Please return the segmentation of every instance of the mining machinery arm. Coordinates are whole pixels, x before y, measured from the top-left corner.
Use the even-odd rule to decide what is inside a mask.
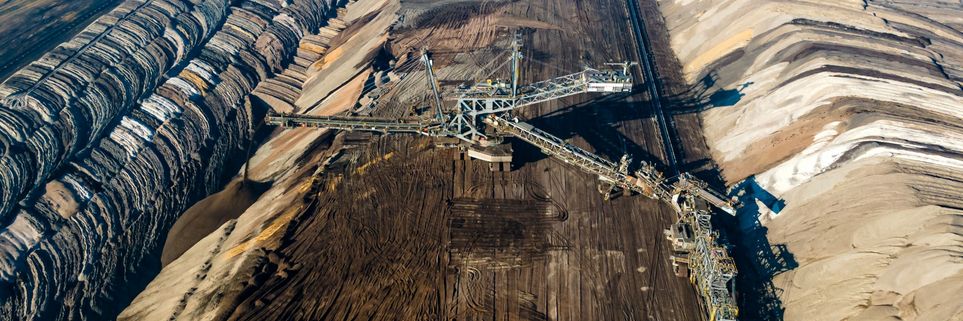
[[[325,128],[352,131],[368,131],[384,133],[412,133],[435,137],[446,136],[447,132],[441,129],[442,123],[434,119],[408,118],[395,119],[387,118],[344,116],[317,116],[301,114],[271,114],[266,117],[266,123],[285,127],[304,127]]]
[[[520,40],[513,42],[511,60],[511,81],[489,80],[477,83],[460,91],[454,108],[446,110],[443,106],[440,91],[433,68],[433,63],[427,51],[422,51],[421,60],[426,69],[426,76],[428,85],[432,92],[432,103],[434,107],[434,116],[431,122],[427,118],[416,120],[396,120],[361,117],[343,117],[333,116],[323,117],[287,114],[271,114],[267,119],[267,123],[278,125],[324,127],[351,130],[367,130],[379,132],[399,132],[406,133],[417,132],[419,124],[426,126],[419,133],[435,136],[448,136],[458,138],[471,144],[475,144],[489,140],[484,133],[484,124],[480,118],[490,114],[509,112],[518,108],[583,93],[595,92],[614,93],[631,91],[633,83],[629,69],[630,63],[617,64],[624,67],[620,70],[601,71],[590,67],[579,72],[522,86],[518,85],[519,72],[518,65],[522,56],[520,52]]]

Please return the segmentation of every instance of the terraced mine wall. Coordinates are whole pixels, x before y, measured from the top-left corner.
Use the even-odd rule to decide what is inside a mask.
[[[701,116],[707,142],[727,182],[735,187],[745,205],[738,216],[735,250],[740,267],[741,317],[750,320],[960,320],[963,315],[963,263],[960,259],[963,181],[963,57],[963,11],[958,2],[923,1],[706,1],[666,0],[658,1],[677,54]]]
[[[246,97],[261,80],[281,71],[292,58],[302,36],[317,31],[339,3],[331,0],[173,1],[129,1],[98,20],[78,36],[17,73],[0,86],[0,206],[3,225],[0,237],[0,320],[96,320],[112,318],[145,282],[150,265],[157,263],[164,236],[178,215],[196,200],[217,190],[234,172],[253,134],[252,125],[262,113],[252,109]]]
[[[119,116],[127,112],[146,93],[152,91],[175,65],[182,63],[197,46],[208,40],[224,21],[228,7],[226,0],[213,0],[194,4],[183,1],[131,1],[99,19],[81,34],[13,75],[0,86],[0,151],[4,156],[0,163],[0,218],[5,218],[17,203],[29,192],[42,185],[63,162],[89,147]]]
[[[39,58],[57,46],[77,35],[93,22],[122,3],[122,0],[76,0],[72,1],[44,0],[33,0],[31,1],[6,1],[0,4],[0,19],[4,22],[0,27],[0,43],[15,45],[0,47],[0,81],[4,80],[15,72]]]

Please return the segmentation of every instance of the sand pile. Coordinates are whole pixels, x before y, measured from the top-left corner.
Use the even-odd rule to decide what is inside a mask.
[[[963,10],[958,4],[933,1],[697,1],[660,1],[675,51],[684,67],[684,75],[708,110],[702,113],[706,139],[729,184],[749,178],[787,203],[775,217],[764,217],[771,244],[786,243],[798,262],[798,268],[775,277],[788,320],[963,320],[963,263],[959,255],[963,249],[963,174],[963,90],[963,29],[960,22]]]

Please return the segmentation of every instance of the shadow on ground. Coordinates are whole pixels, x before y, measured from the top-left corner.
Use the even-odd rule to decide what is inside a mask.
[[[772,280],[774,276],[798,267],[798,263],[784,244],[771,244],[767,238],[768,230],[760,221],[761,212],[771,212],[776,216],[785,206],[785,201],[779,199],[760,186],[752,176],[735,185],[731,190],[730,196],[736,196],[742,204],[735,217],[718,217],[728,219],[720,223],[726,230],[729,242],[733,245],[732,253],[739,272],[736,278],[737,294],[741,320],[776,321],[783,320],[784,308],[779,298],[782,291],[774,286]]]
[[[675,115],[701,112],[709,109],[735,106],[744,96],[743,91],[754,83],[750,82],[741,84],[734,88],[722,88],[718,86],[718,77],[717,73],[713,71],[704,77],[696,84],[679,94],[667,97],[667,113]]]
[[[665,171],[670,166],[679,166],[681,171],[691,171],[712,163],[712,159],[703,159],[685,164],[665,164],[658,155],[654,155],[625,136],[619,129],[619,122],[652,118],[654,113],[647,100],[635,101],[628,101],[627,97],[634,96],[638,97],[645,91],[643,84],[637,84],[631,93],[598,96],[582,103],[563,108],[528,121],[536,127],[566,140],[576,136],[583,138],[594,148],[595,152],[611,160],[617,160],[627,153],[635,157],[633,168],[642,160],[652,163],[660,170]],[[753,83],[743,84],[734,89],[717,88],[717,75],[713,72],[680,94],[666,98],[664,103],[666,116],[669,120],[669,131],[674,140],[679,137],[671,116],[700,112],[713,108],[733,106],[741,100],[744,95],[742,91]],[[522,143],[514,144],[515,152],[513,168],[547,157],[535,148]],[[724,182],[716,175],[709,174],[702,178],[713,184]],[[685,151],[677,147],[683,144],[679,141],[674,141],[672,146],[676,146],[678,159],[685,159]]]
[[[528,121],[532,125],[562,139],[567,140],[577,136],[585,140],[593,148],[594,152],[612,161],[618,161],[624,154],[629,154],[635,157],[632,168],[636,168],[639,162],[643,160],[652,163],[661,168],[666,166],[658,156],[654,155],[625,135],[620,130],[620,122],[648,118],[652,116],[648,108],[644,108],[645,102],[629,102],[625,99],[632,93],[599,96],[583,103],[560,109]],[[526,164],[548,157],[535,147],[523,142],[512,145],[515,151],[513,159],[513,168],[517,168]]]
[[[740,320],[765,321],[783,321],[784,309],[780,297],[782,291],[773,285],[773,277],[784,272],[797,268],[799,264],[784,244],[771,244],[767,236],[768,230],[760,221],[761,212],[771,213],[776,216],[785,206],[785,202],[766,190],[756,182],[755,177],[749,177],[731,188],[730,196],[736,196],[743,206],[738,209],[736,216],[716,215],[713,223],[721,229],[738,269],[736,280],[737,303],[740,309]],[[710,109],[734,106],[744,97],[743,91],[754,83],[743,83],[733,88],[723,88],[719,86],[717,73],[711,72],[697,83],[678,95],[667,98],[665,105],[667,114],[676,115],[702,112]],[[708,169],[692,173],[719,190],[724,190],[726,184],[716,167],[712,166],[712,159],[703,159],[680,165],[680,170],[686,172],[694,171],[700,168]]]
[[[798,263],[784,244],[770,244],[767,236],[768,230],[760,221],[760,211],[772,211],[777,216],[786,203],[767,191],[756,182],[754,177],[750,177],[732,187],[730,196],[737,196],[743,205],[738,211],[736,216],[721,215],[715,216],[714,223],[721,228],[739,271],[736,279],[737,299],[740,310],[740,320],[767,321],[783,321],[784,308],[779,298],[781,291],[771,282],[774,276],[798,267]],[[630,168],[637,168],[638,161],[643,160],[654,164],[662,171],[669,165],[624,135],[619,129],[620,122],[653,117],[653,111],[646,101],[629,102],[626,98],[639,92],[601,96],[580,104],[558,110],[529,121],[534,126],[566,140],[576,136],[583,138],[599,154],[611,160],[617,160],[627,153],[637,158]],[[671,116],[699,112],[714,108],[734,106],[744,97],[743,90],[753,83],[742,84],[734,88],[720,88],[717,83],[717,74],[711,73],[682,93],[666,98],[664,111],[669,120],[669,132],[678,138]],[[719,190],[724,190],[725,182],[711,159],[701,159],[684,164],[676,164],[682,172],[690,172]],[[537,148],[521,142],[514,145],[515,151],[513,169],[548,157]],[[677,154],[684,160],[684,151],[678,149]],[[681,142],[674,142],[673,146],[681,146]]]

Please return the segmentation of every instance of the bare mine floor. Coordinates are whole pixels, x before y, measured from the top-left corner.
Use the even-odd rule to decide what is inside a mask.
[[[695,290],[686,279],[674,277],[669,263],[670,247],[662,232],[674,219],[674,212],[663,203],[636,195],[603,201],[597,190],[597,178],[553,159],[521,141],[513,141],[516,159],[510,172],[491,172],[487,163],[465,159],[458,150],[436,147],[428,137],[374,136],[369,142],[348,150],[319,177],[307,209],[296,220],[270,264],[265,265],[238,301],[232,319],[339,320],[343,319],[424,320],[700,320],[704,318]],[[552,0],[508,4],[508,13],[559,27],[525,32],[523,53],[560,68],[527,64],[523,72],[526,83],[562,75],[561,69],[576,71],[588,56],[607,57],[613,61],[640,61],[624,2],[604,0],[593,6],[581,5],[576,1]],[[579,96],[531,107],[519,113],[536,126],[613,160],[628,152],[640,160],[662,162],[661,140],[644,94],[639,93],[612,99]],[[669,50],[660,18],[648,19],[655,55],[670,93],[684,90],[674,57]],[[695,163],[708,157],[696,114],[676,116],[678,140],[686,147],[685,161]],[[398,115],[411,106],[382,105],[376,115]],[[659,16],[654,1],[644,1],[640,10],[648,17]],[[279,266],[296,266],[298,272],[278,277]]]
[[[235,317],[246,320],[281,319],[318,319],[333,320],[357,317],[374,319],[521,320],[700,320],[701,314],[693,289],[687,280],[674,277],[667,262],[669,247],[660,232],[669,222],[673,213],[659,202],[638,197],[623,197],[604,203],[596,192],[594,178],[547,158],[507,173],[490,171],[485,163],[461,159],[457,150],[433,148],[428,138],[380,138],[360,152],[357,162],[336,162],[318,183],[314,200],[277,254],[287,266],[300,266],[298,271],[285,278],[271,277],[251,290],[237,306],[257,308],[237,311]],[[277,273],[269,267],[262,272],[267,276]]]

